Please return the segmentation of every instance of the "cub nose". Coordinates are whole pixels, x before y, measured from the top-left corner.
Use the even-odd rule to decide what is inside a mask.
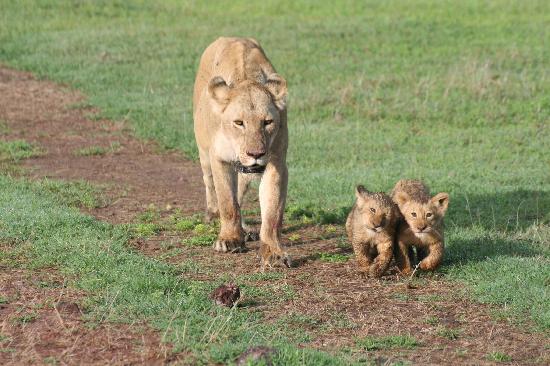
[[[384,226],[385,226],[386,220],[386,219],[384,216],[378,224],[375,224],[374,228],[380,228]]]
[[[261,157],[265,155],[265,150],[253,150],[251,151],[246,151],[246,154],[251,157],[255,159],[259,159]]]
[[[420,232],[424,231],[427,227],[427,225],[425,225],[423,226],[418,228],[418,229]]]

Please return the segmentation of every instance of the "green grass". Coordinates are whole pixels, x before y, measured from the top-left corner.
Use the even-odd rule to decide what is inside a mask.
[[[92,1],[1,1],[0,21],[0,61],[77,88],[88,94],[90,105],[100,107],[104,118],[131,120],[137,136],[156,139],[165,147],[179,149],[194,159],[197,155],[193,137],[191,101],[193,81],[200,54],[219,35],[253,36],[260,40],[278,71],[289,80],[289,216],[306,222],[342,223],[353,198],[352,187],[359,182],[374,190],[389,190],[398,179],[411,176],[424,179],[436,191],[448,191],[452,197],[447,219],[447,256],[443,270],[450,278],[465,282],[476,300],[494,304],[504,304],[513,319],[528,315],[540,330],[550,330],[549,272],[550,222],[550,123],[550,51],[546,40],[550,38],[550,3],[546,1],[415,1],[277,2],[234,1],[223,6],[207,2]],[[247,22],[238,21],[245,13]]]
[[[143,256],[126,246],[131,234],[127,226],[112,226],[82,214],[76,209],[63,204],[58,194],[33,183],[29,183],[0,175],[0,242],[10,242],[9,251],[22,258],[29,268],[56,266],[69,280],[71,285],[86,291],[90,297],[87,302],[91,317],[97,321],[119,321],[126,322],[147,321],[166,335],[166,340],[173,343],[177,349],[191,352],[195,364],[231,363],[238,355],[252,345],[268,344],[280,351],[273,357],[277,364],[313,364],[318,365],[349,364],[350,360],[307,348],[297,348],[292,341],[292,333],[263,322],[259,314],[246,308],[228,309],[214,305],[207,296],[221,281],[215,283],[196,281],[182,277],[177,268],[157,260]],[[21,316],[17,321],[26,323],[34,319],[28,313]],[[254,286],[248,286],[244,291],[254,291]],[[280,289],[285,293],[290,290]]]
[[[319,253],[315,253],[315,257],[319,259],[320,261],[336,263],[337,262],[344,262],[348,261],[351,257],[349,254],[331,253],[321,252],[317,252]]]
[[[492,352],[487,355],[487,359],[491,361],[498,362],[507,362],[512,361],[512,357],[503,352],[495,351],[496,352]]]
[[[40,153],[38,149],[29,143],[25,141],[21,140],[13,140],[11,141],[0,141],[0,162],[17,162],[23,159],[38,156]]]
[[[409,335],[395,335],[391,336],[383,336],[379,337],[373,336],[369,336],[356,340],[356,345],[368,351],[382,350],[389,349],[412,349],[417,347],[419,343],[415,338]]]
[[[102,156],[107,154],[116,152],[120,147],[120,143],[116,142],[113,142],[109,147],[95,146],[91,146],[79,149],[77,149],[74,153],[74,155],[79,156]]]
[[[453,328],[449,328],[442,326],[437,329],[437,335],[446,338],[450,340],[454,340],[458,339],[461,333],[460,329]]]

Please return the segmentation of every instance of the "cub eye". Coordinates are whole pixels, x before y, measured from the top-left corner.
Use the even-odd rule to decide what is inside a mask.
[[[415,217],[416,219],[417,215],[415,212],[413,212],[411,213],[412,217]]]
[[[377,211],[375,209],[371,207],[370,210],[373,214],[374,213]]]
[[[237,120],[233,121],[234,124],[238,126],[243,126],[243,124],[244,124],[242,120]]]
[[[432,216],[432,214],[433,213],[429,212],[427,213],[426,214],[427,219],[428,218]]]
[[[273,120],[269,119],[268,120],[264,120],[263,122],[264,126],[265,126],[269,125],[273,123]]]

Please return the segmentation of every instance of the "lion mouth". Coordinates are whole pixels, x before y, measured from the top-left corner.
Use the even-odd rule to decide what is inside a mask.
[[[252,174],[263,173],[266,169],[265,165],[253,164],[255,165],[248,166],[244,166],[242,163],[238,162],[234,162],[235,167],[238,172],[246,174]]]

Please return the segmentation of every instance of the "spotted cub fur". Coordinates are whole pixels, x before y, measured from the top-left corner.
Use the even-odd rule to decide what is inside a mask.
[[[395,248],[394,252],[396,263],[402,273],[407,274],[412,272],[415,263],[419,263],[419,268],[423,270],[435,270],[442,262],[444,251],[443,219],[449,203],[449,195],[445,193],[438,193],[434,197],[430,196],[429,188],[419,180],[399,180],[391,193],[392,198],[399,208],[402,217],[398,224]],[[412,247],[416,247],[416,261],[414,255]]]
[[[348,238],[353,247],[360,270],[371,277],[381,277],[388,268],[392,258],[393,244],[397,221],[399,214],[398,209],[389,196],[384,193],[372,193],[368,191],[361,185],[356,187],[356,201],[352,209],[347,218],[346,227]]]

